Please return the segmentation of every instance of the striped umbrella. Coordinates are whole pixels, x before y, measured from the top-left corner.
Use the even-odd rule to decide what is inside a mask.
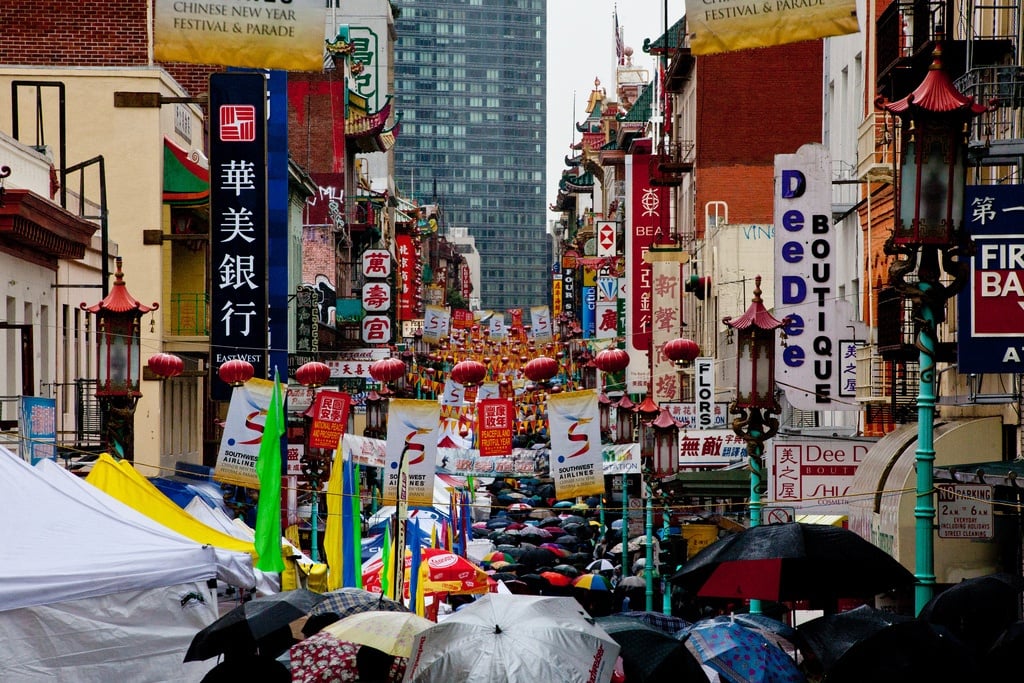
[[[586,590],[605,591],[611,592],[612,588],[608,579],[601,575],[596,573],[591,573],[580,576],[573,581],[573,586],[579,588]]]

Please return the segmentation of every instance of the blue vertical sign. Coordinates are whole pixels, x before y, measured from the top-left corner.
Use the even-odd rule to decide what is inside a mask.
[[[23,454],[28,454],[30,463],[34,464],[42,459],[56,460],[56,402],[54,398],[27,397],[23,396],[20,400],[19,409],[19,427],[24,439]]]
[[[582,289],[582,296],[583,302],[582,311],[582,335],[584,339],[590,339],[596,337],[596,311],[597,291],[595,286],[584,286]]]
[[[218,377],[218,368],[229,359],[240,358],[252,363],[256,377],[267,377],[268,296],[267,249],[267,78],[261,73],[232,72],[211,74],[209,93],[210,118],[211,324],[211,399],[229,400],[232,388]]]
[[[267,256],[269,315],[269,359],[268,378],[272,376],[274,367],[278,368],[284,381],[288,371],[288,302],[289,294],[288,257],[289,184],[287,86],[287,72],[279,70],[268,71],[269,107],[267,138],[267,158],[268,252]],[[318,333],[314,326],[313,335]]]

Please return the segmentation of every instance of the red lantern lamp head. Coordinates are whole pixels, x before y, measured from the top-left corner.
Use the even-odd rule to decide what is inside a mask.
[[[629,355],[625,350],[616,348],[601,350],[594,359],[595,366],[601,371],[607,373],[613,373],[618,372],[626,368],[629,363]]]
[[[147,364],[149,368],[153,373],[162,378],[167,379],[181,375],[184,370],[184,363],[182,358],[173,354],[165,353],[158,353],[150,358]]]
[[[325,385],[330,378],[330,366],[320,362],[312,361],[304,364],[298,368],[295,374],[296,380],[304,386],[311,388],[315,388]]]
[[[223,381],[232,386],[240,386],[253,377],[254,373],[254,368],[252,364],[247,361],[235,358],[225,362],[218,369],[218,375]]]
[[[485,379],[487,371],[487,367],[483,364],[474,360],[464,360],[455,365],[451,372],[451,379],[456,382],[465,386],[477,385]]]
[[[526,378],[533,382],[543,382],[549,380],[557,374],[559,369],[558,363],[555,359],[547,357],[539,357],[530,361],[523,367],[523,371]]]
[[[371,364],[369,368],[369,372],[372,378],[376,381],[384,384],[395,381],[402,377],[406,371],[406,365],[401,359],[392,357],[379,360]]]
[[[664,347],[664,355],[676,364],[687,364],[692,362],[700,355],[700,349],[698,344],[691,339],[677,338],[666,343]]]

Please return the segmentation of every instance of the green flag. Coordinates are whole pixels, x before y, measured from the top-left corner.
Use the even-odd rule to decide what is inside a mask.
[[[256,471],[260,484],[255,533],[255,547],[258,554],[256,568],[268,572],[282,572],[285,567],[282,555],[281,528],[281,470],[282,466],[281,441],[285,433],[285,416],[278,375],[276,366],[274,380],[256,467]]]

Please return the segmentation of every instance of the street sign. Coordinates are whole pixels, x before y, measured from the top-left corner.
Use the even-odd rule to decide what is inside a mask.
[[[966,227],[976,246],[970,261],[970,275],[964,289],[958,296],[958,371],[962,373],[1024,373],[1024,345],[1020,342],[1024,334],[1024,231],[1021,226],[1021,214],[1024,210],[1024,187],[1017,185],[967,186],[965,198]]]
[[[597,256],[601,258],[610,257],[614,257],[616,252],[616,223],[612,221],[597,221]]]
[[[951,484],[953,485],[937,485],[938,501],[938,537],[961,539],[970,538],[991,539],[994,535],[992,512],[993,487],[988,485]]]

